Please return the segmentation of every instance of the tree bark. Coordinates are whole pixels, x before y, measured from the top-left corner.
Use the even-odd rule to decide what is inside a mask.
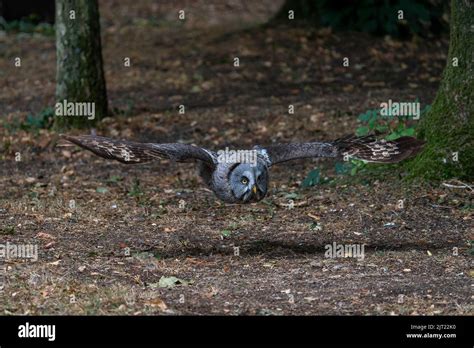
[[[76,127],[90,127],[98,120],[106,116],[107,112],[107,98],[102,59],[99,14],[98,4],[97,0],[56,0],[56,35],[57,61],[56,102],[61,104],[65,101],[75,103],[93,103],[95,112],[94,118],[76,115],[72,116],[61,116],[55,115],[55,128]]]
[[[418,133],[419,137],[426,139],[427,143],[422,153],[407,165],[412,177],[421,177],[429,179],[440,180],[456,177],[460,179],[473,179],[474,175],[474,23],[474,0],[452,0],[451,5],[450,38],[450,45],[447,63],[437,95],[429,112],[420,121]]]

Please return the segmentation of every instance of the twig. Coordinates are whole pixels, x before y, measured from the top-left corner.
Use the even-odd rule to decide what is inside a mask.
[[[450,188],[466,188],[470,190],[472,192],[474,192],[474,188],[471,186],[458,180],[453,180],[451,181],[456,182],[462,185],[455,185],[447,183],[442,183],[442,187],[443,186]]]

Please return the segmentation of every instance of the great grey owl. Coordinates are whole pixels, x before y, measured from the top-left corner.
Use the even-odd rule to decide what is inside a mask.
[[[116,160],[126,164],[133,164],[149,162],[158,159],[168,159],[178,162],[183,162],[191,160],[198,161],[200,165],[200,174],[205,182],[218,198],[227,203],[246,203],[257,202],[264,198],[267,192],[269,178],[268,169],[273,165],[296,159],[316,157],[342,157],[346,160],[352,158],[368,162],[389,163],[394,163],[413,156],[421,150],[424,142],[412,137],[402,137],[392,141],[382,140],[376,140],[374,136],[357,137],[349,136],[330,142],[319,142],[278,144],[267,146],[255,146],[252,150],[226,151],[220,151],[216,152],[192,145],[177,143],[143,143],[120,140],[97,136],[67,136],[63,138],[88,150],[103,158]]]

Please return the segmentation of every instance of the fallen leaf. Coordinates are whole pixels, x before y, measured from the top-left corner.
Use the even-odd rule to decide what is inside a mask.
[[[64,157],[69,158],[71,158],[71,152],[67,150],[62,150],[61,153]]]
[[[35,237],[41,239],[56,239],[55,237],[47,233],[43,232],[38,232],[40,233],[37,233]]]
[[[210,298],[218,294],[218,290],[215,287],[211,286],[209,291],[204,295],[208,298]]]
[[[165,302],[162,300],[158,298],[154,298],[144,302],[145,304],[146,305],[160,309],[161,311],[165,311],[168,308]]]
[[[46,249],[48,249],[52,247],[56,244],[56,242],[52,241],[48,243],[43,247]]]
[[[173,276],[169,277],[162,276],[159,281],[158,283],[158,287],[167,288],[172,288],[178,285],[188,285],[189,282],[183,280]]]
[[[317,216],[310,213],[306,214],[313,219],[316,220],[320,220],[320,217]]]

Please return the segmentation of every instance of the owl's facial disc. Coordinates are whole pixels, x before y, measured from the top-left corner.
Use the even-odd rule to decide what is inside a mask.
[[[248,163],[241,163],[233,169],[230,175],[230,184],[234,195],[241,203],[254,202],[260,201],[266,194],[267,190],[267,184],[268,176],[266,167],[259,163],[254,166]]]

